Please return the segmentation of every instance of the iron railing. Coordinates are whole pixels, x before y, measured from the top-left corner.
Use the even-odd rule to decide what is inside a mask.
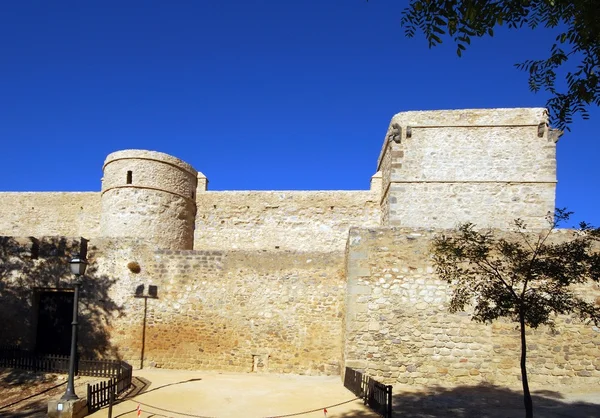
[[[38,354],[23,350],[16,347],[0,347],[0,367],[55,373],[68,373],[69,357],[64,355]],[[121,366],[121,361],[117,360],[101,359],[100,360],[79,358],[76,364],[76,374],[79,375],[97,377],[113,377],[118,374]]]
[[[0,367],[13,368],[13,369],[28,370],[44,372],[67,373],[68,370],[69,356],[54,355],[43,355],[31,353],[17,349],[0,349]]]
[[[358,370],[346,367],[344,378],[344,386],[358,397],[362,398],[365,404],[369,406],[372,410],[380,415],[384,418],[392,418],[392,386],[381,383],[369,376]]]
[[[76,375],[111,378],[107,381],[87,386],[87,395],[88,409],[91,413],[109,404],[111,393],[117,396],[129,389],[132,382],[132,366],[123,361],[115,360],[99,360],[78,358],[76,364]],[[21,349],[16,346],[2,346],[0,350],[0,367],[54,373],[68,373],[69,367],[69,356],[41,354],[32,353]]]
[[[392,385],[385,385],[369,377],[367,383],[366,404],[373,410],[384,418],[392,418]]]
[[[357,370],[346,367],[344,378],[344,386],[348,389],[358,397],[364,398],[365,391],[364,388],[364,384],[365,378],[362,372]]]
[[[117,375],[106,381],[87,386],[87,400],[89,413],[95,412],[103,407],[107,406],[113,401],[113,394],[115,398],[127,390],[131,386],[132,380],[132,366],[131,366],[125,362],[120,362],[121,364]]]

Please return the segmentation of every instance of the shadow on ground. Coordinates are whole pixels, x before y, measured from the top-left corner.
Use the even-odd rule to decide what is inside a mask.
[[[393,395],[393,401],[394,417],[413,418],[469,417],[493,418],[525,417],[522,392],[494,385],[481,384],[476,386],[461,386],[454,388],[431,387],[422,392],[401,392]],[[543,390],[532,393],[535,418],[561,418],[566,417],[589,418],[600,418],[600,396],[594,399],[592,393],[587,396],[596,403],[580,401],[568,402],[558,391]],[[335,416],[342,418],[359,418],[368,416],[362,413],[348,413]]]
[[[151,385],[150,381],[144,378],[136,376],[133,376],[132,380],[132,384],[130,388],[122,398],[123,399],[133,398],[139,395],[148,391]]]
[[[124,396],[117,400],[116,404],[134,399],[136,396],[149,393],[155,391],[171,386],[178,385],[203,380],[200,378],[196,378],[184,380],[163,385],[151,388],[152,382],[145,378],[134,376],[132,382],[132,387]],[[115,418],[127,415],[135,411],[136,407],[132,409],[115,416]],[[177,412],[164,409],[162,410],[164,411],[177,414]],[[147,405],[147,404],[137,401],[140,404]],[[161,409],[154,406],[153,409]]]
[[[43,408],[44,399],[44,395],[50,396],[64,390],[66,381],[58,379],[56,375],[28,371],[5,369],[0,369],[0,392],[2,396],[0,400],[0,416],[28,416],[33,411],[37,411]]]
[[[176,385],[180,385],[191,382],[201,381],[203,378],[194,378],[171,383],[151,388],[152,382],[145,378],[137,376],[134,376],[132,380],[132,384],[130,388],[125,395],[120,398],[119,401],[120,402],[134,398],[139,395],[148,393],[162,389],[167,387]]]
[[[65,318],[63,299],[72,305],[74,276],[69,270],[69,261],[75,252],[87,256],[89,264],[82,284],[79,302],[79,324],[78,354],[84,358],[119,358],[118,351],[110,344],[111,317],[123,315],[123,307],[111,298],[111,289],[118,280],[99,273],[95,258],[97,250],[93,245],[88,248],[87,240],[58,237],[47,237],[40,240],[33,238],[0,237],[0,323],[2,327],[0,334],[0,348],[11,349],[18,347],[39,354],[69,355],[70,351],[72,307],[68,307]],[[24,383],[24,378],[32,384],[44,376],[41,374],[24,374],[19,370],[1,376],[5,383]],[[50,295],[62,295],[59,299]]]
[[[46,416],[48,400],[60,397],[65,392],[66,386],[66,376],[54,374],[19,370],[4,369],[0,369],[0,413],[0,417],[23,418],[34,418]],[[86,382],[76,377],[75,383],[76,391],[80,396],[85,394],[85,388]]]

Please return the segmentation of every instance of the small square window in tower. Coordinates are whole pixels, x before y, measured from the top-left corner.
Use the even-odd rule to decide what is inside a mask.
[[[126,185],[127,184],[132,184],[132,171],[127,171]]]

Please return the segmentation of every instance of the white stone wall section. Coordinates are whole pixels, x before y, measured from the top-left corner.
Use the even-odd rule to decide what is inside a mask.
[[[472,222],[479,226],[505,229],[510,227],[515,218],[524,218],[532,229],[546,227],[546,215],[554,211],[556,176],[556,132],[549,128],[547,111],[542,108],[527,109],[483,109],[436,111],[402,112],[393,117],[387,132],[377,167],[384,174],[381,207],[383,225],[423,228],[453,228],[457,223]]]
[[[140,150],[124,150],[110,154],[103,165],[101,230],[104,237],[134,237],[150,240],[157,248],[170,249],[192,249],[194,238],[194,222],[196,211],[195,197],[197,182],[197,171],[188,164],[172,156],[159,152]]]

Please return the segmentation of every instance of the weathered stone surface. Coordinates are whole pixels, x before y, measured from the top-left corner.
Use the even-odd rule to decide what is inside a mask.
[[[545,227],[544,216],[554,210],[556,174],[555,141],[549,135],[547,111],[540,109],[511,109],[408,112],[399,113],[392,118],[377,166],[383,176],[382,225],[416,227],[453,228],[460,222],[472,222],[483,227],[507,228],[516,217],[522,218],[532,228]],[[397,137],[397,132],[402,132],[400,141]]]
[[[500,321],[487,325],[472,322],[468,313],[448,314],[448,302],[452,290],[449,284],[440,281],[434,271],[429,253],[432,238],[437,234],[451,231],[419,230],[408,228],[351,229],[346,260],[347,281],[344,358],[347,364],[360,364],[361,368],[389,383],[440,385],[471,384],[485,382],[510,385],[517,383],[520,376],[519,360],[520,352],[519,333],[514,324]],[[572,384],[599,383],[600,334],[593,325],[580,323],[568,316],[556,318],[556,331],[546,327],[527,331],[529,380],[535,384],[561,383],[556,378],[568,376]],[[597,286],[591,285],[578,290],[592,301],[600,294]],[[568,239],[571,232],[564,230],[553,233],[552,240]],[[401,372],[394,376],[385,375],[389,366],[398,367]],[[355,272],[368,266],[371,273],[368,278]],[[352,257],[353,252],[361,253],[361,257]],[[377,357],[369,355],[374,352],[383,353]],[[361,341],[371,341],[366,347]],[[355,290],[361,288],[360,296]]]
[[[99,251],[93,256],[103,275],[120,278],[111,295],[115,303],[126,306],[127,314],[111,319],[111,342],[121,357],[135,365],[140,366],[144,312],[146,302],[146,334],[144,350],[144,364],[156,367],[188,369],[213,369],[248,372],[253,371],[310,374],[339,374],[341,365],[343,308],[345,287],[342,252],[331,253],[275,251],[156,251],[152,247],[113,241],[98,244]],[[132,295],[139,284],[158,286],[158,299],[137,299]],[[128,272],[126,264],[134,256],[142,268],[143,277]],[[123,246],[117,257],[113,245]]]
[[[62,236],[95,238],[100,236],[101,195],[97,192],[0,192],[0,235],[4,236],[27,237]]]
[[[207,191],[208,179],[184,161],[162,153],[140,150],[119,151],[106,157],[101,193],[0,193],[0,235],[4,235],[3,277],[0,343],[35,347],[38,300],[43,289],[65,292],[72,287],[65,250],[74,239],[54,239],[63,252],[39,251],[49,235],[89,238],[89,271],[82,289],[80,351],[92,355],[122,358],[137,366],[149,367],[316,374],[338,374],[344,366],[363,368],[389,382],[422,384],[491,383],[518,383],[518,335],[512,324],[498,322],[488,326],[471,323],[469,313],[448,315],[449,284],[439,280],[431,264],[429,244],[433,235],[462,221],[505,229],[514,218],[521,218],[533,229],[545,224],[545,215],[554,208],[555,170],[555,136],[549,134],[544,109],[487,109],[401,113],[393,117],[369,191]],[[600,378],[600,330],[582,325],[571,318],[559,318],[556,335],[543,328],[527,332],[530,345],[529,365],[532,382],[598,382]],[[139,297],[148,295],[149,286],[157,286],[158,298]],[[140,272],[127,268],[131,261],[140,265]],[[589,297],[600,297],[596,289],[589,289]],[[558,231],[555,240],[569,232]]]
[[[379,194],[375,191],[360,191],[270,191],[208,192],[199,194],[197,200],[198,214],[196,218],[194,249],[282,250],[317,251],[344,251],[349,228],[354,225],[379,226]]]
[[[106,159],[103,169],[102,194],[101,233],[103,237],[136,237],[155,243],[159,248],[180,249],[192,249],[194,237],[194,221],[196,213],[195,201],[197,182],[197,171],[188,164],[169,155],[153,151],[137,150],[125,150],[110,154]]]

